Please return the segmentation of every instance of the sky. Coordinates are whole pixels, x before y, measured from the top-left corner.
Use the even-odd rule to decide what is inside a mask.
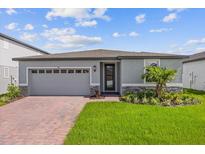
[[[179,54],[191,54],[203,51],[205,51],[205,9],[154,9],[107,9],[103,8],[93,9],[69,9],[24,9],[26,8],[18,9],[11,8],[9,9],[0,9],[0,32],[8,35],[20,40],[51,53],[57,53],[95,49],[111,49],[131,51],[159,52]]]

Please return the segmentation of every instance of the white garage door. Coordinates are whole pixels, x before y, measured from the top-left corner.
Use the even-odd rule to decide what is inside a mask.
[[[89,69],[83,69],[77,68],[75,69],[34,69],[29,71],[29,94],[32,95],[82,95],[89,95],[89,88],[90,74]]]

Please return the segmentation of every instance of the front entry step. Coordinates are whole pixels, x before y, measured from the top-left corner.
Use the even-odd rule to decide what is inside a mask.
[[[120,95],[119,92],[102,92],[101,95],[104,96],[116,96],[116,97]]]

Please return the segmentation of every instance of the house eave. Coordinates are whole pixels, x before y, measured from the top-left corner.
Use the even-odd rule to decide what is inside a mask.
[[[11,60],[16,61],[59,61],[74,60],[118,60],[118,58],[116,57],[83,57],[69,58],[63,57],[61,58],[14,58]]]
[[[187,56],[120,56],[116,57],[56,57],[52,58],[54,57],[44,58],[29,58],[31,57],[26,58],[26,57],[14,58],[11,60],[16,61],[58,61],[75,60],[113,60],[130,59],[157,59],[155,58],[162,59],[183,59],[189,57]]]
[[[205,60],[205,57],[200,57],[202,58],[192,59],[183,61],[183,63],[188,63],[192,62]]]
[[[188,56],[119,56],[118,59],[157,59],[155,58],[160,59],[184,59],[190,57]]]

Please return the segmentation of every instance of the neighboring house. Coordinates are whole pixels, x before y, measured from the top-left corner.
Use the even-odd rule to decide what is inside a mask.
[[[182,60],[188,56],[170,54],[160,53],[136,52],[132,52],[113,50],[107,50],[100,49],[96,50],[92,50],[76,52],[72,52],[59,54],[46,55],[16,58],[12,59],[18,61],[19,61],[19,68],[20,84],[19,84],[25,95],[94,95],[97,89],[100,93],[111,93],[113,92],[121,94],[128,90],[138,90],[145,87],[152,87],[156,85],[152,83],[148,83],[144,80],[141,77],[145,70],[145,66],[152,65],[157,65],[163,67],[171,68],[177,70],[176,79],[167,85],[176,90],[182,88]]]
[[[183,82],[184,88],[189,88],[199,90],[205,90],[205,52],[201,52],[193,55],[188,59],[183,62]]]
[[[12,58],[16,57],[29,56],[38,55],[47,54],[46,52],[32,46],[24,43],[8,36],[0,33],[0,94],[4,93],[7,91],[7,87],[9,83],[19,84],[18,83],[18,62],[14,61],[12,61]]]

